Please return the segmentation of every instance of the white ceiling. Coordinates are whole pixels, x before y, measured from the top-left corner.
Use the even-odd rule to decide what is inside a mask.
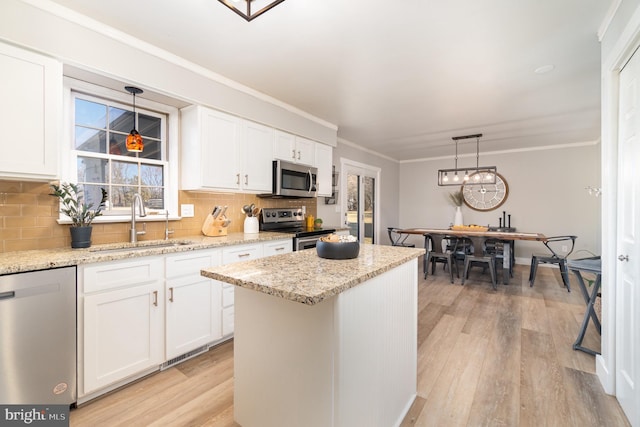
[[[89,16],[338,126],[338,137],[399,160],[451,155],[454,147],[450,137],[482,132],[481,151],[488,151],[597,141],[600,134],[600,46],[597,35],[612,0],[392,0],[287,0],[249,23],[215,0],[111,0],[107,1],[55,0],[55,2]],[[554,65],[552,72],[539,75],[533,71],[544,65]],[[475,144],[461,144],[460,152],[475,151]]]

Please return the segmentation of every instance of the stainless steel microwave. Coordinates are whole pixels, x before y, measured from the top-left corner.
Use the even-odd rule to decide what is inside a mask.
[[[317,168],[293,163],[280,160],[273,160],[273,175],[272,186],[273,196],[288,197],[316,197],[317,189]]]

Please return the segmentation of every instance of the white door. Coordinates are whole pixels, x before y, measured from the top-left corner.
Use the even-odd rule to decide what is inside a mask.
[[[640,160],[640,54],[636,53],[620,72],[620,89],[618,155],[618,218],[617,255],[619,260],[616,272],[617,281],[616,288],[616,396],[632,425],[640,427],[640,288],[640,191],[640,170],[637,165]]]
[[[377,217],[378,219],[380,169],[358,163],[342,160],[341,162],[341,174],[345,178],[342,183],[342,213],[345,226],[349,227],[350,234],[357,237],[360,243],[377,243]]]

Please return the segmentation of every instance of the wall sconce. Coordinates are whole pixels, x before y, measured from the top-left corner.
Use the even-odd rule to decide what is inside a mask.
[[[285,0],[217,0],[249,22],[250,21],[284,1]],[[252,2],[257,7],[252,8]]]

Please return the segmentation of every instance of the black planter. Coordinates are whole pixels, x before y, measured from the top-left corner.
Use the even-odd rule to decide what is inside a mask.
[[[71,239],[71,248],[87,248],[91,246],[91,238],[92,226],[84,226],[82,227],[70,227]]]

